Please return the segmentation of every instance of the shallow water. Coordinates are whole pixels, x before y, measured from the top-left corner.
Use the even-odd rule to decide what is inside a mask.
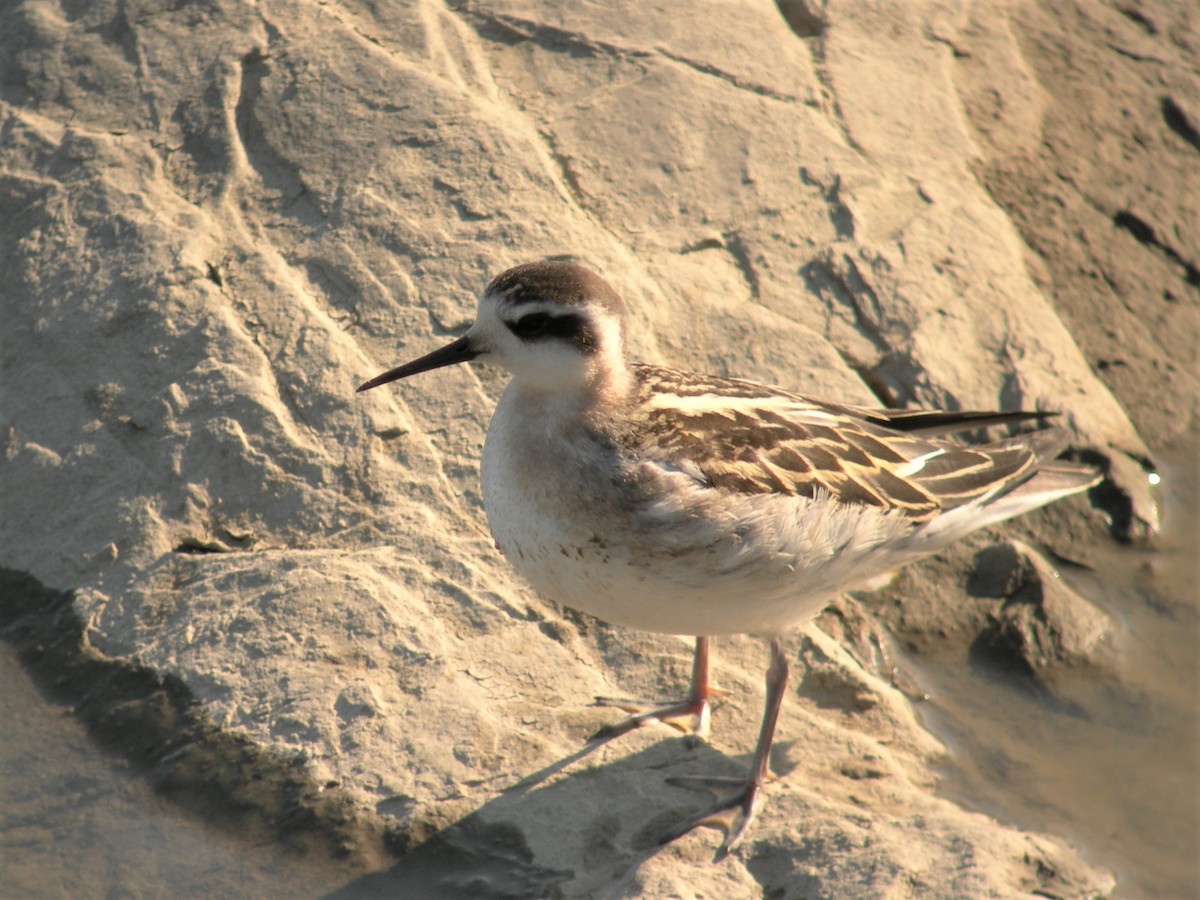
[[[1200,439],[1156,456],[1163,469],[1164,529],[1154,548],[1119,547],[1098,548],[1095,572],[1060,572],[1078,592],[1105,607],[1122,625],[1113,647],[1112,673],[1075,671],[1055,687],[1053,696],[1035,697],[1027,688],[979,670],[966,673],[960,663],[918,661],[916,668],[932,699],[920,708],[927,724],[951,749],[941,793],[1019,827],[1066,836],[1090,862],[1116,870],[1119,898],[1177,898],[1196,896],[1200,879],[1200,589]]]

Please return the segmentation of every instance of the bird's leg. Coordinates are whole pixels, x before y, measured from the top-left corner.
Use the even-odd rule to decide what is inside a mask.
[[[631,713],[630,717],[616,724],[603,727],[592,737],[591,741],[606,741],[627,733],[650,721],[659,721],[685,733],[705,737],[709,730],[709,701],[712,696],[722,692],[709,685],[709,637],[696,637],[691,683],[687,698],[683,701],[658,707],[621,700],[599,697],[595,699],[599,705],[612,706]]]
[[[718,793],[729,792],[725,797],[700,813],[685,820],[662,837],[660,844],[666,844],[701,826],[717,827],[725,831],[725,839],[716,857],[720,860],[740,844],[762,803],[760,792],[769,770],[769,754],[789,673],[789,668],[780,637],[771,640],[771,659],[766,678],[766,698],[764,715],[750,773],[745,778],[692,776],[673,777],[666,780],[672,785]]]

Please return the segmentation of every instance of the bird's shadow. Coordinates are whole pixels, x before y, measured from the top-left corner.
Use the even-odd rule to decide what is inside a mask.
[[[711,796],[667,785],[667,775],[740,775],[746,771],[746,761],[728,756],[695,738],[672,736],[664,727],[663,739],[632,753],[570,771],[572,766],[594,756],[609,740],[595,741],[523,778],[467,816],[410,850],[387,870],[363,876],[326,896],[333,898],[418,897],[427,898],[518,898],[554,896],[562,884],[587,880],[604,896],[624,896],[617,885],[623,873],[633,870],[662,849],[659,839],[676,823],[710,804]],[[555,869],[537,858],[551,856],[574,864]],[[714,852],[721,842],[721,834],[713,833]]]

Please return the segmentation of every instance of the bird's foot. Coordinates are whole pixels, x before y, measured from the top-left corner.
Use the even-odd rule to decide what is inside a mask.
[[[661,722],[685,734],[707,739],[710,726],[710,706],[708,698],[691,698],[677,703],[660,706],[613,698],[596,697],[595,705],[620,709],[631,714],[628,718],[613,724],[603,726],[589,739],[594,742],[610,740],[625,734],[653,721]],[[709,696],[725,693],[716,689],[709,689]]]
[[[707,791],[724,796],[708,808],[684,820],[668,831],[659,841],[660,845],[670,843],[699,827],[713,827],[722,830],[725,836],[715,858],[718,862],[735,850],[743,840],[762,805],[761,782],[753,777],[679,776],[666,779],[667,783],[674,786]]]

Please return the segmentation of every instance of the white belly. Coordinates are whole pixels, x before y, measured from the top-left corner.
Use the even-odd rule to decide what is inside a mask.
[[[687,475],[653,466],[622,465],[616,453],[579,432],[565,434],[555,428],[572,419],[522,408],[517,416],[511,387],[496,410],[485,444],[481,471],[484,502],[495,541],[516,570],[547,598],[611,622],[643,630],[678,634],[775,633],[803,624],[852,582],[878,574],[896,561],[884,559],[879,546],[908,528],[901,520],[861,507],[838,507],[828,501],[766,494],[747,497],[700,488]]]

